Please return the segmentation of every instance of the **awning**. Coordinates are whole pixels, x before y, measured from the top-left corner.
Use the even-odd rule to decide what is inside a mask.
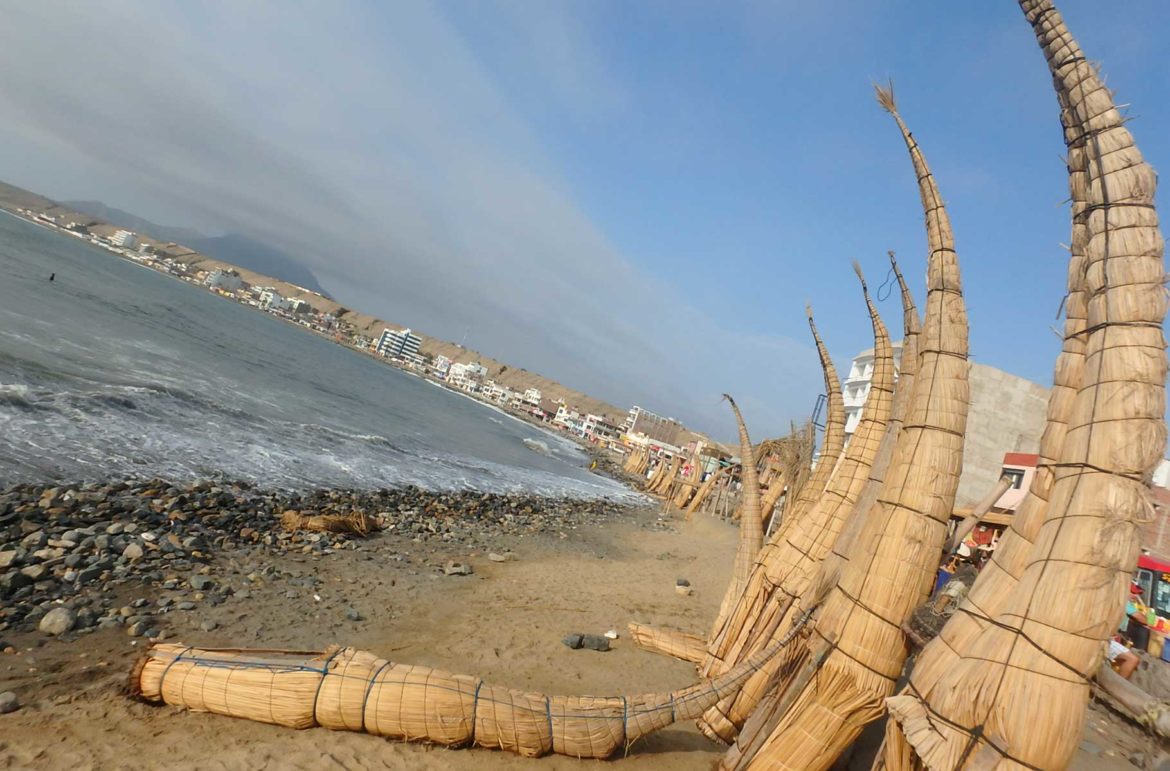
[[[1148,555],[1141,555],[1138,561],[1138,567],[1154,571],[1158,571],[1170,573],[1170,562],[1163,561]]]

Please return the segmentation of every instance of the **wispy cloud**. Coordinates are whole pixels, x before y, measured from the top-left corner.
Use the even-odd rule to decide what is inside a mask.
[[[12,159],[22,182],[51,194],[96,197],[152,218],[245,231],[297,252],[343,302],[437,335],[456,338],[468,327],[478,348],[619,403],[636,401],[722,435],[731,433],[717,394],[734,389],[762,432],[774,432],[809,408],[817,388],[811,347],[779,335],[748,338],[730,322],[711,318],[624,258],[576,202],[513,101],[527,97],[473,50],[459,28],[432,4],[343,5],[215,4],[120,3],[24,4],[8,9],[0,34],[0,107],[8,117],[0,128],[0,161]],[[508,56],[525,58],[534,73],[527,88],[559,102],[566,111],[618,109],[628,99],[590,43],[588,28],[567,5],[515,4],[491,19],[490,34],[518,36]]]

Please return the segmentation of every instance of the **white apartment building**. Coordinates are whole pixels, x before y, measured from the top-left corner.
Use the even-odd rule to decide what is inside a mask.
[[[109,241],[115,246],[128,249],[132,249],[136,248],[138,238],[136,233],[126,230],[117,230]]]
[[[408,329],[396,330],[384,329],[375,347],[376,351],[382,356],[407,360],[413,360],[419,353],[419,348],[422,342],[420,337]]]
[[[536,388],[528,388],[523,395],[523,402],[533,406],[540,406],[542,399],[542,394],[540,390]]]
[[[283,307],[284,301],[283,297],[276,291],[272,289],[266,289],[260,292],[258,299],[259,307],[263,309],[279,309]]]
[[[470,392],[478,391],[487,374],[487,368],[477,362],[475,363],[454,363],[449,366],[447,377],[448,382],[454,386]]]
[[[444,378],[448,376],[449,370],[452,365],[452,361],[446,356],[440,354],[434,358],[432,365],[433,372],[437,377]]]
[[[219,269],[209,274],[205,281],[206,285],[214,289],[219,289],[226,292],[234,292],[238,291],[242,288],[244,283],[242,278],[236,271]]]
[[[865,402],[870,390],[874,367],[874,350],[870,348],[863,351],[853,358],[849,373],[842,385],[842,393],[846,416],[845,434],[847,443],[860,422]],[[899,369],[902,346],[901,341],[893,343],[895,372],[895,379]]]

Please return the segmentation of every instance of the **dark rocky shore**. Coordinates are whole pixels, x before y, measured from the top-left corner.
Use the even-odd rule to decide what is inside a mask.
[[[316,581],[311,574],[283,570],[282,554],[315,559],[372,549],[389,536],[401,544],[427,543],[485,552],[519,536],[565,537],[573,529],[629,515],[638,508],[602,500],[589,501],[466,492],[431,492],[411,487],[379,491],[324,490],[305,493],[259,489],[246,482],[205,482],[178,485],[158,480],[60,486],[19,484],[0,491],[0,634],[37,631],[67,639],[100,628],[121,626],[132,636],[166,637],[164,616],[249,597],[249,585],[282,581],[302,592]],[[365,514],[376,530],[368,538],[348,533],[288,531],[281,527],[281,516],[291,511],[304,516]],[[386,554],[381,548],[379,558],[411,563],[409,548]],[[508,559],[508,554],[492,554],[492,560]],[[419,565],[420,569],[441,570],[441,566]]]

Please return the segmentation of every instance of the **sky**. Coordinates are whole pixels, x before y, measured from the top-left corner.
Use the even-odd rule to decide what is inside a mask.
[[[0,179],[57,199],[95,199],[163,224],[245,233],[290,251],[341,303],[532,370],[623,407],[637,404],[728,440],[735,432],[721,393],[734,394],[756,439],[786,433],[790,422],[806,419],[823,387],[803,308],[808,303],[841,371],[873,339],[850,261],[859,260],[875,290],[887,280],[886,251],[895,250],[920,303],[924,293],[925,237],[913,173],[897,128],[872,98],[872,83],[893,80],[900,110],[930,161],[953,221],[971,324],[971,358],[1048,386],[1059,345],[1055,332],[1067,265],[1067,180],[1057,108],[1045,63],[1016,4],[873,0],[694,2],[690,0],[521,0],[438,2],[76,2],[12,4],[0,31]],[[1169,168],[1170,10],[1162,0],[1068,0],[1059,6],[1088,56],[1100,62],[1145,156],[1157,168]],[[878,305],[897,337],[901,318],[896,291]]]

